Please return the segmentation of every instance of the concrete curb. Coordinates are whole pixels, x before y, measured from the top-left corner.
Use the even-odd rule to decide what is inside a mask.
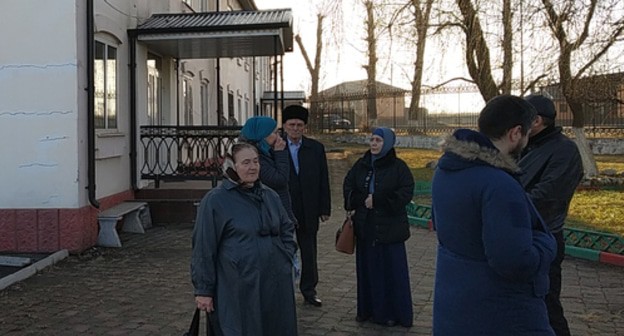
[[[624,267],[624,255],[617,254],[605,252],[601,252],[599,260],[601,263],[605,263],[613,265],[620,266]]]
[[[622,255],[595,250],[566,245],[565,251],[566,255],[586,260],[593,261],[601,263],[624,267],[624,255]]]
[[[47,257],[16,272],[5,277],[0,280],[0,290],[2,290],[9,286],[13,284],[24,280],[34,275],[45,268],[54,264],[64,259],[69,255],[68,251],[64,249],[54,253]]]

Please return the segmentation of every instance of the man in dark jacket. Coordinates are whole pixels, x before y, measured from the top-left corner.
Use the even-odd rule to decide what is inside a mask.
[[[538,115],[533,123],[528,145],[519,163],[524,173],[520,177],[521,182],[545,222],[555,238],[557,243],[557,255],[550,268],[549,274],[550,280],[550,289],[545,298],[551,325],[558,336],[570,335],[568,324],[564,316],[560,300],[561,284],[561,265],[564,259],[565,245],[563,234],[564,222],[575,190],[583,175],[582,161],[576,144],[562,133],[560,127],[555,127],[556,110],[553,101],[543,95],[530,95],[524,99],[536,108]]]
[[[319,226],[319,221],[329,220],[331,205],[328,170],[324,146],[316,140],[303,136],[304,129],[308,119],[308,109],[298,105],[291,105],[284,109],[282,115],[282,124],[286,134],[286,139],[289,150],[291,165],[289,183],[289,188],[293,211],[298,223],[296,233],[301,255],[301,277],[299,286],[305,302],[317,307],[323,304],[317,295],[316,288],[318,282],[317,255],[317,233]]]

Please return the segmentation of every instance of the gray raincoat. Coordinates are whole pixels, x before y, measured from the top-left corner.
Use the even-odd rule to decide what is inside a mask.
[[[282,205],[278,195],[272,190],[258,182],[252,190],[244,190],[231,181],[225,180],[221,185],[208,193],[201,201],[193,234],[193,246],[191,266],[191,274],[196,296],[213,296],[218,327],[224,336],[243,335],[266,336],[290,336],[297,335],[297,328],[292,269],[292,262],[296,247],[293,235],[294,227]]]

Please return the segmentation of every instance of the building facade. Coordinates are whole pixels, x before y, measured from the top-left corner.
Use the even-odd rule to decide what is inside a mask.
[[[78,252],[94,245],[98,234],[97,213],[125,200],[133,199],[135,190],[147,186],[149,182],[137,178],[143,157],[139,147],[138,128],[144,125],[205,126],[241,124],[251,116],[263,113],[260,103],[263,92],[270,90],[272,57],[230,48],[222,53],[218,46],[238,31],[222,32],[214,21],[209,28],[181,26],[167,27],[168,31],[140,29],[160,15],[186,19],[213,18],[207,12],[258,13],[253,0],[7,0],[0,4],[0,38],[4,47],[0,57],[0,133],[3,172],[0,178],[0,251],[31,252],[48,252],[63,249]],[[201,53],[189,55],[183,49],[193,45]]]

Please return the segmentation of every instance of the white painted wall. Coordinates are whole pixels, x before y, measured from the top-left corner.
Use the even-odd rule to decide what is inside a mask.
[[[81,186],[78,166],[78,143],[77,68],[83,65],[77,60],[76,21],[76,0],[39,1],[35,0],[3,0],[0,15],[0,43],[2,47],[0,54],[0,144],[1,169],[0,180],[0,208],[74,208],[79,206],[78,191]],[[54,30],[54,38],[50,38],[50,30]]]
[[[87,164],[86,41],[86,6],[84,0],[3,0],[0,15],[0,123],[0,208],[78,208],[87,204]],[[96,131],[96,198],[107,197],[130,189],[130,127],[129,54],[129,43],[127,31],[156,13],[191,11],[181,0],[111,0],[94,2],[96,41],[117,43],[118,67],[118,128]],[[239,62],[235,59],[221,59],[221,84],[224,88],[224,111],[227,115],[227,87],[234,91],[236,115],[241,125],[254,112],[253,65],[250,57]],[[194,97],[195,125],[201,124],[201,78],[209,80],[210,125],[216,125],[217,91],[215,60],[186,60],[186,68],[196,74],[193,85]],[[162,83],[163,125],[176,125],[176,117],[176,79],[175,60],[163,55]],[[137,48],[137,118],[139,126],[147,124],[147,70],[146,63],[148,50],[139,44]],[[261,73],[260,77],[266,76],[266,58],[258,58],[257,63]],[[257,84],[257,100],[267,88],[266,82]],[[243,110],[248,100],[248,114],[237,111],[239,94]],[[237,4],[232,0],[222,0],[220,10],[226,10],[228,4]],[[137,154],[139,158],[138,167],[140,171],[142,151],[139,144]],[[213,11],[215,3],[211,1],[208,4]]]
[[[130,189],[130,160],[129,156],[130,146],[129,96],[129,68],[125,65],[129,64],[129,46],[127,32],[128,26],[134,26],[141,18],[133,1],[111,0],[107,1],[94,1],[94,20],[95,40],[117,48],[117,129],[96,129],[95,144],[96,150],[95,154],[96,160],[96,195],[98,199],[119,193]]]

